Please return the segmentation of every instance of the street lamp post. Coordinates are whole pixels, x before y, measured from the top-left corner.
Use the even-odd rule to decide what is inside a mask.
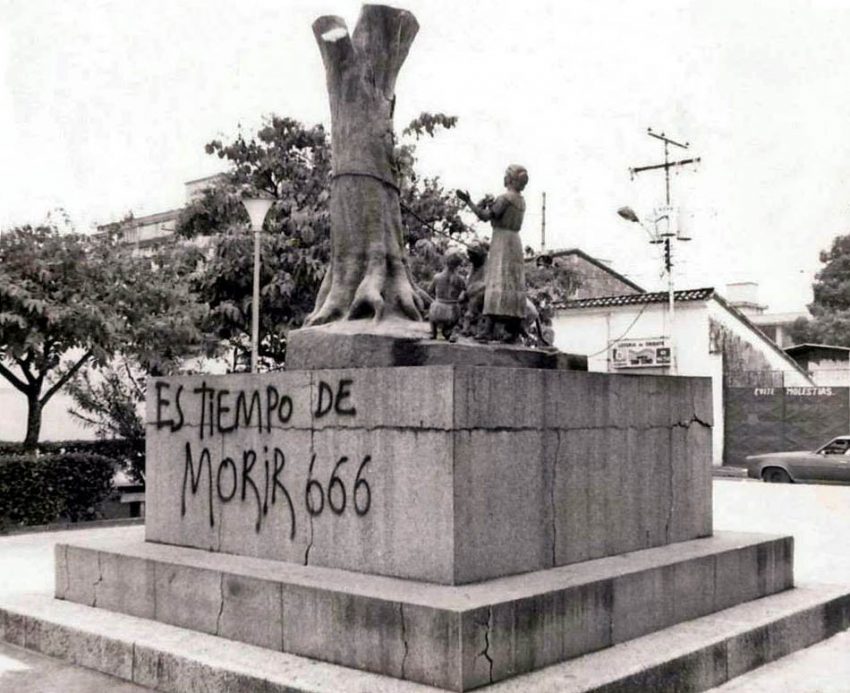
[[[650,236],[650,243],[664,245],[664,263],[668,281],[668,300],[669,322],[668,335],[670,350],[670,374],[677,374],[677,363],[674,326],[675,322],[675,296],[673,272],[672,247],[672,239],[687,241],[691,238],[679,234],[680,229],[672,230],[673,226],[679,227],[679,220],[673,221],[673,209],[668,206],[656,211],[653,221],[653,230],[649,229],[631,207],[620,207],[617,212],[620,217],[628,221],[639,224]],[[666,221],[666,227],[663,232],[659,232],[659,225],[661,221]]]
[[[241,200],[249,216],[254,245],[253,278],[252,309],[251,359],[251,372],[256,374],[258,367],[259,337],[260,277],[260,235],[265,218],[275,199],[264,197],[254,197]]]

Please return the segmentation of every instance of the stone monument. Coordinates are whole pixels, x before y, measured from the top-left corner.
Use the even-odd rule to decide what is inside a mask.
[[[394,81],[418,28],[413,16],[402,10],[366,5],[352,36],[338,17],[321,17],[313,27],[326,66],[333,121],[332,261],[309,326],[293,336],[289,369],[277,374],[158,378],[150,383],[147,410],[147,505],[145,537],[135,542],[83,540],[56,547],[56,598],[133,616],[137,634],[152,620],[180,627],[183,640],[200,633],[265,648],[260,674],[235,661],[213,684],[209,671],[222,664],[139,635],[108,640],[104,628],[81,639],[80,626],[46,627],[45,616],[21,615],[30,646],[81,661],[162,690],[314,690],[295,675],[297,658],[275,666],[281,652],[350,668],[342,679],[346,690],[419,690],[411,682],[462,692],[518,676],[517,691],[549,685],[549,690],[701,690],[791,649],[787,632],[796,648],[848,625],[848,596],[811,597],[804,607],[764,607],[757,618],[734,610],[747,602],[788,590],[793,586],[791,538],[712,533],[710,379],[704,378],[612,375],[586,372],[581,360],[554,353],[438,342],[422,347],[428,329],[402,257],[396,181],[391,163]],[[631,671],[604,664],[583,680],[580,658],[728,609],[735,626],[698,623],[669,649],[645,646]],[[225,653],[212,637],[200,649]],[[7,636],[15,619],[3,611]],[[380,675],[364,683],[358,670]],[[240,656],[259,662],[255,648]]]
[[[493,234],[486,265],[483,309],[484,329],[478,337],[485,340],[493,336],[494,329],[504,327],[508,342],[516,342],[519,338],[526,312],[527,301],[524,270],[524,257],[519,235],[525,211],[525,201],[521,194],[529,179],[527,170],[523,166],[510,165],[504,175],[505,192],[486,206],[474,204],[466,191],[458,191],[458,197],[483,221],[491,221]]]

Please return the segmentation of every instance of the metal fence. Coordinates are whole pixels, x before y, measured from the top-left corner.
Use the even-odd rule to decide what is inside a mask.
[[[785,386],[785,379],[782,372],[759,371],[730,374],[724,381],[724,464],[743,465],[747,455],[778,451],[814,449],[836,435],[850,434],[850,387],[844,386],[821,385],[812,387]]]

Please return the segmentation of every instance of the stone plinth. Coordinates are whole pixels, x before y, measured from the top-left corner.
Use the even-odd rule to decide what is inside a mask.
[[[287,347],[287,369],[292,370],[413,366],[438,366],[442,365],[579,370],[587,371],[587,356],[563,353],[553,348],[531,348],[517,345],[495,344],[479,344],[463,338],[459,343],[427,339],[428,327],[425,323],[406,328],[407,334],[389,333],[375,325],[369,331],[356,321],[353,328],[346,323],[295,330],[289,333]]]
[[[565,370],[435,366],[431,367],[339,369],[236,376],[159,379],[151,382],[147,416],[147,540],[289,562],[452,585],[545,569],[711,535],[711,400],[709,379],[611,375]]]
[[[278,562],[162,545],[95,540],[56,547],[56,597],[146,618],[255,645],[453,690],[468,690],[621,643],[670,626],[781,591],[792,586],[792,539],[728,533],[712,537],[466,586],[444,586],[309,566],[284,565]]]

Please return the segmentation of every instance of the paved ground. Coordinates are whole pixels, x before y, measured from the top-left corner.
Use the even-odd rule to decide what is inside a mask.
[[[850,584],[850,486],[776,485],[717,479],[714,483],[714,524],[716,529],[791,534],[795,536],[795,572],[798,583],[821,583]],[[746,692],[785,693],[850,693],[850,631],[768,665],[713,690],[717,693]],[[0,643],[0,692],[77,693],[128,693],[144,690],[137,686]],[[32,534],[0,538],[0,594],[53,591],[52,546],[58,541],[72,541],[84,532],[89,536],[107,535],[121,528]]]
[[[149,693],[148,689],[116,679],[110,676],[79,667],[4,643],[0,640],[0,691],[11,693],[89,693],[95,691],[99,693]]]
[[[78,667],[19,648],[0,641],[0,692],[7,693],[145,693],[147,689],[86,669]],[[0,538],[0,594],[39,592],[53,592],[53,545],[59,541],[72,541],[83,536],[96,536],[124,530],[122,528],[51,532],[4,537]]]
[[[795,537],[795,579],[797,583],[819,583],[850,584],[850,486],[781,484],[719,480],[714,481],[714,525],[717,530],[729,529],[790,534]],[[712,693],[850,693],[850,630],[828,640],[755,670],[714,689]]]

